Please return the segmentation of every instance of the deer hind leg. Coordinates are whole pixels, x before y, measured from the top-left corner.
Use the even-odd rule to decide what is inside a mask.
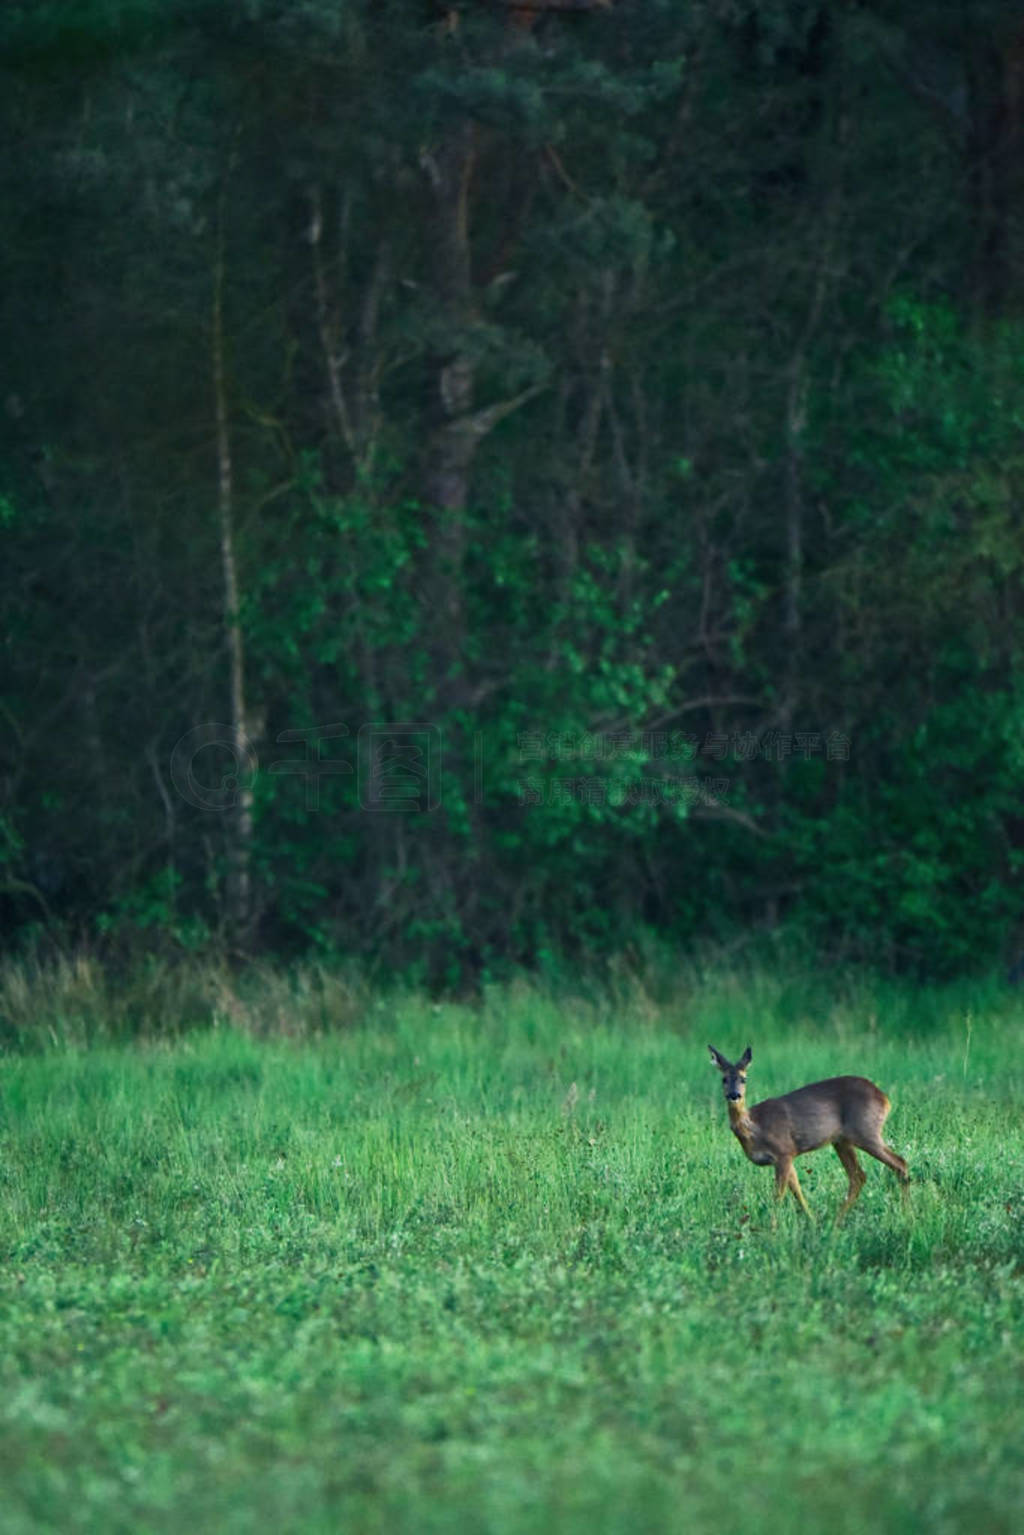
[[[866,1181],[866,1176],[858,1161],[852,1142],[842,1139],[835,1142],[835,1150],[848,1176],[848,1191],[845,1199],[837,1214],[836,1220],[841,1220],[859,1196]]]
[[[872,1139],[866,1139],[860,1143],[861,1148],[868,1154],[890,1167],[897,1175],[902,1185],[906,1187],[910,1180],[908,1167],[906,1161],[885,1144],[879,1131]]]
[[[780,1157],[775,1165],[776,1195],[780,1201],[784,1198],[787,1191],[791,1191],[804,1213],[810,1217],[811,1211],[807,1204],[794,1167],[792,1157]]]

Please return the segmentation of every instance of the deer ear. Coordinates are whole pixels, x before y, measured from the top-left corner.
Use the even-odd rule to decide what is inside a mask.
[[[752,1058],[751,1048],[748,1046],[745,1051],[738,1064],[739,1068],[742,1069],[748,1066]]]
[[[709,1045],[708,1048],[712,1059],[712,1063],[719,1069],[724,1070],[727,1064],[724,1059],[715,1048]]]

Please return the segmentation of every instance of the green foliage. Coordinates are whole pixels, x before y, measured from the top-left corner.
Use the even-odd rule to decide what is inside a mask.
[[[118,51],[141,41],[152,43],[157,35],[186,11],[187,0],[36,0],[30,4],[12,2],[0,16],[0,41],[7,59],[24,63],[46,59],[53,64],[96,64],[117,55]]]
[[[866,364],[854,388],[862,407],[855,434],[845,422],[840,429],[853,450],[856,477],[845,516],[848,556],[824,576],[827,600],[858,633],[857,689],[863,713],[851,732],[857,765],[817,826],[807,813],[811,800],[790,801],[787,822],[809,856],[822,860],[814,921],[825,940],[840,929],[860,953],[880,946],[890,961],[949,970],[965,966],[997,933],[1009,937],[1017,923],[1015,831],[1022,702],[1018,662],[1021,564],[1009,512],[1022,478],[1017,424],[1024,409],[1024,377],[1019,366],[1019,326],[1008,324],[979,341],[946,304],[927,305],[901,297],[890,305],[891,337]],[[831,475],[821,481],[825,494],[836,494]]]
[[[98,935],[130,941],[138,935],[149,935],[188,952],[202,951],[210,943],[212,935],[208,926],[198,912],[181,912],[182,875],[171,867],[158,872],[145,884],[136,886],[120,898],[112,910],[99,913],[96,920]]]

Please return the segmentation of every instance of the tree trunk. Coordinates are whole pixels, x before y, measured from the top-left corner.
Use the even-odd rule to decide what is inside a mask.
[[[451,703],[462,689],[452,685],[464,638],[462,596],[470,474],[480,443],[501,420],[540,390],[536,384],[507,399],[479,409],[475,405],[476,363],[472,334],[479,317],[472,274],[469,206],[471,184],[477,156],[477,128],[469,119],[449,129],[436,150],[422,152],[421,163],[431,188],[433,204],[430,220],[433,287],[449,348],[434,357],[435,387],[433,418],[423,461],[423,498],[435,517],[426,591],[433,637],[440,698]]]
[[[469,228],[469,194],[476,154],[476,128],[470,120],[451,128],[435,154],[424,154],[423,163],[433,195],[431,223],[433,283],[446,335],[451,338],[451,352],[435,358],[434,424],[427,445],[423,472],[425,500],[437,517],[432,549],[431,618],[444,639],[450,662],[463,632],[461,577],[465,545],[465,515],[470,471],[478,441],[472,425],[476,366],[469,347],[470,332],[476,318],[472,283]]]
[[[229,665],[229,701],[232,750],[237,778],[236,798],[228,813],[227,851],[228,855],[227,916],[233,940],[244,941],[251,919],[251,856],[253,833],[253,793],[248,768],[250,753],[246,725],[245,665],[243,637],[239,611],[239,591],[234,523],[234,485],[225,378],[223,309],[224,263],[222,207],[215,267],[212,318],[212,360],[218,476],[218,509],[223,590],[223,618]]]

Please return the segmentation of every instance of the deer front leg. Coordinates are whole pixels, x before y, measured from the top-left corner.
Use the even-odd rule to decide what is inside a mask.
[[[780,1157],[775,1164],[776,1197],[780,1201],[784,1198],[787,1190],[792,1192],[804,1214],[810,1217],[812,1213],[806,1201],[795,1170],[792,1157]]]

